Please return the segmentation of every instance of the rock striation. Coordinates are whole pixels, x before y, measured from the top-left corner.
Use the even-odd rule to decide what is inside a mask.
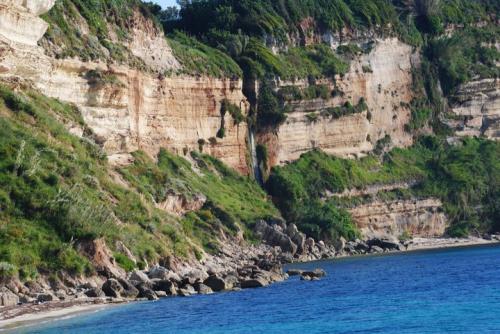
[[[317,82],[317,84],[327,84],[331,91],[335,89],[343,93],[325,100],[319,99],[294,102],[289,105],[292,111],[288,115],[287,121],[274,133],[264,133],[259,135],[258,141],[268,147],[270,165],[278,165],[298,159],[303,153],[316,148],[341,157],[350,157],[361,156],[373,150],[378,140],[389,134],[393,146],[409,146],[412,142],[411,136],[403,129],[410,119],[409,104],[413,98],[412,87],[412,64],[416,63],[412,48],[396,39],[377,39],[372,51],[353,60],[349,71],[345,76],[336,78],[335,82]],[[343,105],[347,100],[355,106],[362,97],[368,106],[368,111],[345,116],[338,119],[319,115],[327,108]],[[280,82],[279,87],[292,86],[303,88],[309,85],[307,81]],[[314,112],[318,117],[313,121],[307,116]]]
[[[200,150],[216,157],[242,173],[247,173],[246,148],[247,128],[245,123],[236,125],[229,114],[224,117],[225,135],[223,139],[215,137],[221,126],[221,102],[226,100],[241,107],[243,114],[247,113],[246,99],[242,92],[242,81],[238,79],[221,79],[205,77],[165,76],[157,71],[174,70],[180,66],[173,56],[171,50],[166,41],[152,25],[134,16],[132,34],[129,47],[132,53],[143,60],[151,71],[143,71],[123,65],[94,62],[85,62],[75,59],[56,59],[48,55],[42,47],[36,46],[36,42],[45,32],[47,25],[37,15],[39,11],[32,12],[16,3],[6,2],[2,0],[1,7],[2,22],[10,17],[23,17],[24,21],[17,23],[24,29],[14,29],[15,33],[0,29],[0,76],[4,78],[19,78],[30,83],[44,94],[77,105],[87,125],[93,132],[96,140],[109,156],[112,163],[130,163],[130,152],[142,150],[154,157],[162,146],[182,156],[193,150]],[[149,54],[147,50],[157,50],[159,54]],[[46,10],[50,9],[51,2],[47,2]],[[6,27],[14,27],[9,22]]]
[[[451,104],[450,113],[445,121],[450,126],[454,129],[457,136],[483,136],[490,139],[500,139],[500,79],[482,79],[484,80],[473,81],[460,86],[456,94],[451,98],[450,103]]]
[[[419,237],[440,237],[444,235],[447,225],[447,220],[442,208],[441,200],[430,198],[428,199],[397,200],[389,202],[375,201],[367,204],[363,204],[349,210],[357,226],[360,230],[364,239],[400,237],[404,235]]]

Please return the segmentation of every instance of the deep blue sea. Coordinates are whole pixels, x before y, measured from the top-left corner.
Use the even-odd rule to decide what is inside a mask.
[[[384,256],[361,257],[296,265],[292,267],[311,268],[322,267],[329,275],[321,281],[307,282],[294,278],[267,288],[184,298],[172,298],[154,302],[136,303],[46,324],[16,331],[23,333],[80,333],[84,334],[103,333],[204,333],[366,333],[500,333],[500,247],[481,247],[475,248],[430,251]]]

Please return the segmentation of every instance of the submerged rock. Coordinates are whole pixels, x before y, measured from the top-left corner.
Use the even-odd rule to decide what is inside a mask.
[[[250,279],[241,281],[241,287],[242,289],[253,288],[265,287],[269,285],[269,282],[265,279],[261,277],[257,277],[259,278]]]

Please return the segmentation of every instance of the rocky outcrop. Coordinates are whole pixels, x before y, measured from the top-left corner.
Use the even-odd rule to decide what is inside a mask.
[[[13,306],[18,304],[19,302],[19,297],[6,287],[2,287],[1,289],[0,287],[0,306]]]
[[[312,260],[316,260],[324,258],[331,258],[335,256],[335,248],[326,246],[323,241],[315,242],[313,238],[308,238],[304,233],[300,232],[295,224],[291,224],[287,225],[284,221],[273,221],[269,223],[263,220],[257,222],[254,231],[258,237],[270,246],[279,248],[283,252],[288,254],[292,257],[284,261],[291,261],[294,257],[302,261]]]
[[[483,136],[490,139],[500,139],[500,79],[485,79],[482,80],[470,82],[461,86],[455,95],[451,97],[450,102],[451,106],[449,115],[444,121],[454,129],[457,136]]]
[[[430,198],[422,200],[417,199],[411,200],[400,200],[388,202],[376,201],[370,203],[357,206],[349,210],[355,223],[360,230],[364,239],[385,238],[399,237],[403,235],[418,237],[442,237],[447,226],[447,220],[442,208],[442,204],[440,200]]]
[[[99,239],[91,241],[85,242],[81,242],[76,248],[87,257],[92,263],[100,275],[110,278],[117,278],[124,277],[126,273],[115,261],[111,251],[107,246],[103,239]]]
[[[378,140],[389,134],[393,146],[406,146],[412,143],[411,136],[403,129],[410,119],[410,111],[408,105],[414,96],[411,89],[412,81],[412,60],[416,59],[411,47],[395,39],[377,40],[373,51],[352,61],[350,71],[343,77],[337,77],[335,82],[317,82],[317,84],[325,84],[329,86],[330,91],[336,90],[343,93],[333,98],[294,102],[290,104],[292,112],[288,113],[287,121],[274,133],[264,133],[259,135],[258,142],[268,147],[270,165],[280,164],[298,159],[301,154],[317,147],[328,153],[344,157],[361,156],[373,150]],[[347,100],[355,106],[362,97],[368,106],[368,110],[336,119],[320,114],[328,108],[343,105]],[[308,81],[281,82],[280,87],[288,86],[307,87]],[[310,114],[316,113],[316,119],[311,121]]]
[[[170,192],[166,195],[166,199],[157,205],[158,208],[162,210],[178,216],[182,216],[188,212],[196,211],[202,208],[205,203],[207,199],[203,194],[197,194],[191,197],[186,196],[186,194],[178,194],[174,192]]]

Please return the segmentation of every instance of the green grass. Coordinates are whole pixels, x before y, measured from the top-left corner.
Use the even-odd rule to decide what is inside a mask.
[[[17,275],[24,280],[33,279],[40,273],[65,271],[75,275],[93,273],[93,267],[76,249],[80,243],[103,237],[113,252],[117,241],[123,242],[141,263],[155,261],[170,254],[184,257],[194,253],[199,256],[200,249],[213,250],[220,227],[233,234],[240,227],[246,230],[256,219],[280,215],[266,195],[254,181],[241,176],[218,161],[207,156],[193,155],[203,176],[193,171],[187,161],[163,151],[159,157],[159,166],[140,152],[135,153],[136,163],[122,171],[130,184],[127,188],[114,182],[104,152],[89,139],[72,136],[64,126],[82,126],[86,134],[92,134],[86,127],[77,108],[28,90],[15,92],[7,86],[0,84],[0,259],[2,275]],[[188,195],[202,193],[210,200],[202,210],[185,218],[172,217],[154,205],[164,197],[167,189],[177,190]],[[133,265],[122,256],[117,254],[117,262],[129,271]],[[188,226],[187,221],[192,221],[192,228]],[[199,217],[191,220],[192,215]]]
[[[199,74],[216,77],[234,77],[238,78],[242,76],[242,71],[236,62],[227,55],[219,50],[208,46],[200,42],[196,39],[178,31],[168,35],[169,44],[172,48],[174,56],[178,59],[182,66],[181,74],[195,75]]]

